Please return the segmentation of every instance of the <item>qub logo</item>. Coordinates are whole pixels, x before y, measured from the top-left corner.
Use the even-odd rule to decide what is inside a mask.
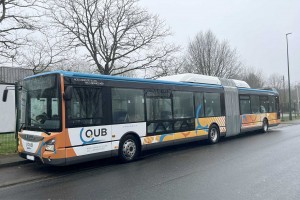
[[[90,129],[84,130],[84,128],[82,128],[80,132],[80,138],[84,145],[85,144],[91,144],[101,142],[105,140],[101,140],[97,138],[101,137],[105,137],[108,133],[107,134],[107,129],[105,128],[94,129]]]

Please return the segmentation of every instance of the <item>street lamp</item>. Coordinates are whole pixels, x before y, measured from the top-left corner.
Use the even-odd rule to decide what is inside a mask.
[[[299,93],[298,88],[299,90],[299,85],[297,82],[296,86],[297,98],[297,115],[299,118],[299,108],[300,110],[299,103]]]
[[[290,76],[289,63],[289,59],[288,44],[288,35],[293,33],[286,33],[287,50],[287,56],[288,72],[288,79],[289,95],[289,120],[292,120],[291,104],[291,96],[290,81]]]

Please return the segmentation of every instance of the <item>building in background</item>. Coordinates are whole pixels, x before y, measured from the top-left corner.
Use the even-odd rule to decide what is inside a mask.
[[[8,95],[6,103],[2,101],[3,92],[7,86],[11,86],[12,89],[15,84],[15,83],[23,79],[28,76],[33,75],[33,74],[32,70],[28,69],[19,68],[1,67],[0,68],[0,120],[0,133],[14,132],[15,130],[16,115],[15,108],[15,93],[13,92],[9,92]]]

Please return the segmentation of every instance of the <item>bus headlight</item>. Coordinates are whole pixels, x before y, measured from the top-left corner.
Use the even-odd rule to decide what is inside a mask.
[[[45,146],[45,150],[48,151],[55,151],[55,139],[53,139],[51,140],[47,142],[46,142]]]

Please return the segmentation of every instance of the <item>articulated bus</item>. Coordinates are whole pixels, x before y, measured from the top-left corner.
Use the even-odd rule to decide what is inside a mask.
[[[159,80],[153,80],[60,71],[55,71],[36,75],[26,78],[20,88],[18,121],[21,123],[18,135],[18,151],[20,156],[27,159],[53,165],[66,165],[108,157],[118,156],[125,163],[136,159],[142,151],[153,148],[205,139],[214,144],[218,142],[221,137],[230,137],[244,132],[256,130],[267,132],[269,127],[280,124],[279,101],[278,93],[274,90],[252,89],[243,81],[191,74],[184,74],[164,77]]]

